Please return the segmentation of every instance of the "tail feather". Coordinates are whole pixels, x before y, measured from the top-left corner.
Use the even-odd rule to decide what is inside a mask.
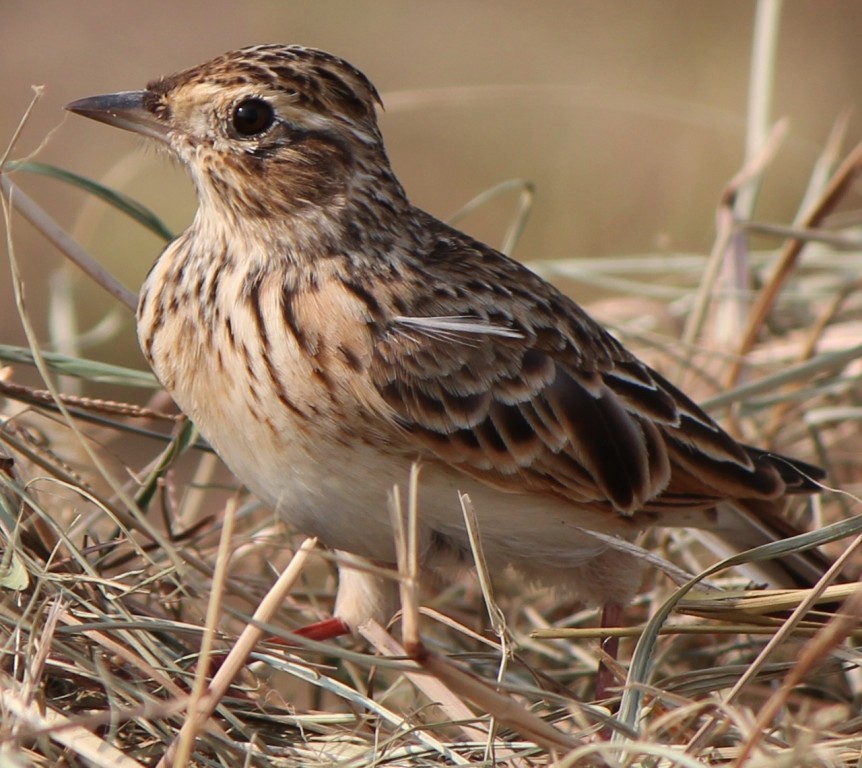
[[[775,508],[775,503],[755,501],[751,502],[724,503],[717,505],[714,525],[701,532],[701,538],[708,547],[719,556],[726,557],[766,544],[789,538],[804,532],[787,521]],[[772,559],[755,562],[740,567],[750,578],[776,588],[807,588],[816,584],[833,562],[817,548]]]
[[[776,453],[763,450],[749,446],[745,446],[746,450],[755,462],[767,462],[776,470],[786,486],[786,493],[791,494],[814,493],[822,490],[822,482],[826,477],[826,473],[821,467]]]

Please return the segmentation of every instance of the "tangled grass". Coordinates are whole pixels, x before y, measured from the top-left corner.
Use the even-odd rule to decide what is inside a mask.
[[[322,644],[297,639],[289,630],[328,614],[334,594],[332,555],[296,538],[232,479],[147,373],[48,350],[35,338],[30,318],[48,309],[27,307],[19,282],[10,215],[13,207],[116,298],[119,313],[134,299],[2,174],[9,259],[29,348],[0,345],[0,639],[0,766],[375,766],[379,765],[856,766],[862,753],[858,640],[862,598],[851,580],[860,570],[858,509],[862,354],[862,243],[856,222],[835,213],[862,164],[862,145],[841,157],[836,139],[824,152],[795,222],[756,222],[740,203],[748,184],[766,172],[779,134],[729,184],[718,211],[718,234],[712,254],[666,254],[533,264],[550,278],[592,282],[614,298],[592,308],[639,354],[702,400],[743,439],[821,464],[829,470],[829,488],[789,510],[792,521],[810,533],[720,562],[694,531],[650,532],[639,544],[650,566],[642,595],[629,610],[619,662],[608,661],[620,685],[611,700],[593,701],[594,676],[601,653],[595,611],[501,575],[484,573],[479,539],[474,549],[480,579],[467,575],[452,583],[418,584],[410,543],[415,514],[408,493],[391,504],[401,549],[402,612],[391,627],[367,626],[362,638]],[[738,565],[819,545],[835,565],[813,589],[772,591],[752,586]],[[88,188],[162,235],[165,229],[139,205],[97,185]],[[129,402],[83,396],[94,387],[120,392]],[[773,248],[755,252],[747,246],[752,232],[772,239]],[[31,164],[17,171],[59,172]]]

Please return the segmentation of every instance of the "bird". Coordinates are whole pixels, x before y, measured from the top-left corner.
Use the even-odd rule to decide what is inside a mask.
[[[556,587],[610,612],[632,600],[641,585],[641,560],[615,542],[626,542],[651,526],[692,527],[712,533],[740,550],[785,534],[781,513],[789,495],[817,493],[825,473],[815,465],[739,443],[669,380],[643,362],[560,290],[517,261],[413,206],[389,163],[378,121],[381,96],[361,70],[331,53],[297,45],[264,44],[227,52],[197,66],[150,82],[144,89],[83,98],[66,105],[69,111],[150,138],[186,167],[199,201],[193,220],[157,257],[140,291],[137,324],[141,349],[159,381],[240,481],[295,528],[335,551],[340,579],[332,617],[307,631],[318,639],[355,631],[372,618],[384,624],[398,608],[397,583],[373,567],[397,563],[388,497],[393,487],[405,488],[412,467],[419,463],[417,547],[421,571],[429,575],[471,563],[472,553],[458,494],[471,497],[487,566],[493,574],[512,567],[525,581]]]

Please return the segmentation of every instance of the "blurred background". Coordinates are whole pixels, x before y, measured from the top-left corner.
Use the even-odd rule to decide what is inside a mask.
[[[324,48],[352,61],[376,83],[388,108],[381,118],[393,166],[415,203],[446,219],[474,196],[510,178],[527,179],[536,185],[535,207],[514,255],[529,260],[671,252],[707,252],[714,236],[714,213],[721,191],[742,163],[754,4],[748,1],[670,0],[629,3],[600,0],[445,0],[441,2],[280,0],[117,3],[112,0],[42,0],[38,3],[0,3],[0,55],[5,76],[0,81],[0,144],[7,145],[32,96],[31,84],[46,87],[10,156],[54,163],[117,187],[151,207],[176,232],[189,221],[195,205],[184,171],[131,135],[62,112],[63,103],[102,92],[142,88],[152,78],[199,63],[224,50],[261,42],[292,42]],[[769,172],[756,214],[759,219],[787,222],[797,209],[815,160],[838,117],[850,112],[849,143],[862,135],[860,72],[862,68],[862,3],[796,0],[783,8],[773,115],[790,117],[791,132]],[[162,243],[116,212],[57,181],[18,173],[13,179],[128,286],[136,290]],[[42,339],[49,342],[47,286],[71,279],[79,333],[96,326],[115,303],[73,269],[24,220],[15,217],[12,237],[25,277],[29,312]],[[517,197],[509,192],[459,224],[470,233],[499,247]],[[88,356],[141,367],[129,314],[120,312],[121,335],[83,351]],[[0,343],[24,344],[4,262],[0,267]],[[594,292],[567,286],[582,301]]]

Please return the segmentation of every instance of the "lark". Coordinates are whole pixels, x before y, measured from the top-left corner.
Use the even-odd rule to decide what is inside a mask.
[[[141,289],[138,316],[139,343],[159,380],[239,479],[297,530],[316,537],[338,553],[339,585],[333,619],[308,632],[318,638],[354,630],[370,618],[386,622],[397,608],[397,585],[366,566],[396,563],[387,497],[394,485],[404,488],[412,465],[419,461],[419,544],[422,569],[430,573],[471,560],[459,493],[471,496],[489,569],[513,567],[528,581],[557,586],[609,610],[630,601],[641,581],[640,559],[614,546],[650,526],[691,526],[711,531],[743,549],[781,530],[779,514],[789,494],[813,493],[823,473],[816,467],[738,443],[676,387],[638,359],[564,294],[524,266],[412,205],[391,168],[376,118],[381,99],[369,79],[351,64],[324,51],[292,45],[261,45],[227,53],[199,66],[150,82],[145,89],[86,98],[67,105],[72,112],[152,138],[179,159],[191,175],[200,202],[193,221],[158,257]]]

